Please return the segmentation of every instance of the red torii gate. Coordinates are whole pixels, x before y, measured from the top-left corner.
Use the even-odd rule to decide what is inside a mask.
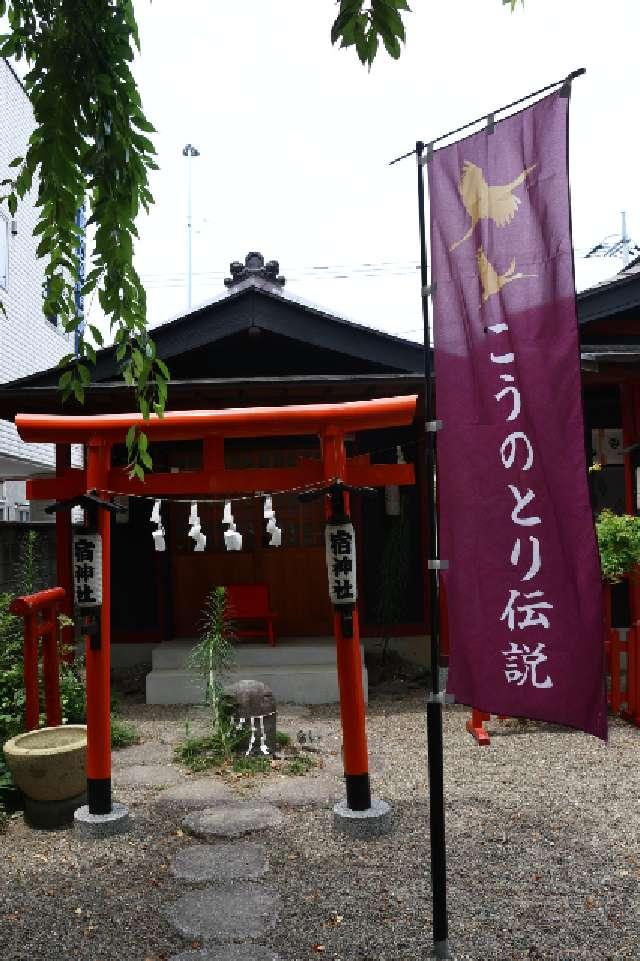
[[[17,415],[14,422],[23,441],[56,444],[56,477],[27,481],[27,497],[31,500],[71,500],[91,492],[105,500],[116,494],[158,497],[257,494],[274,490],[294,490],[340,484],[356,487],[415,484],[413,464],[371,464],[369,454],[347,459],[344,442],[345,433],[411,425],[416,413],[416,395],[347,403],[171,412],[145,420],[138,413],[89,416]],[[99,531],[102,537],[102,602],[99,645],[86,643],[87,695],[87,790],[90,814],[98,815],[111,813],[110,686],[110,516],[106,510],[99,511]],[[351,637],[345,636],[341,613],[334,609],[334,619],[348,808],[361,811],[371,806],[357,602],[353,609]],[[111,466],[111,446],[123,443],[131,426],[145,432],[151,441],[203,440],[203,469],[178,473],[149,473],[143,482],[129,476],[126,469]],[[259,469],[226,469],[224,463],[224,438],[274,437],[317,434],[321,441],[321,461],[300,459],[296,467]],[[59,584],[73,597],[70,551],[71,510],[57,515],[57,555]],[[85,444],[86,468],[70,468],[69,444]],[[349,496],[344,494],[345,513],[349,515]],[[327,517],[332,507],[326,496]]]

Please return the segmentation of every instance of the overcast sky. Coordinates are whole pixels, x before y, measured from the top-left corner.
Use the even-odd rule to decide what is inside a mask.
[[[626,210],[630,234],[640,243],[640,201],[637,170],[640,151],[638,120],[640,5],[637,0],[529,0],[512,14],[499,0],[411,0],[415,12],[407,15],[407,43],[397,63],[382,51],[369,74],[352,51],[330,47],[329,32],[338,7],[332,0],[237,0],[225,4],[208,0],[136,0],[143,49],[135,67],[146,111],[155,127],[160,170],[151,179],[156,206],[140,223],[137,265],[149,289],[149,321],[155,326],[186,307],[186,243],[187,163],[192,163],[194,226],[193,243],[194,305],[220,292],[230,262],[255,249],[279,261],[290,291],[365,324],[421,339],[415,161],[388,167],[388,161],[408,149],[559,78],[581,65],[588,73],[574,84],[571,112],[571,168],[574,239],[579,287],[588,286],[621,268],[617,260],[580,260],[580,253],[620,228],[620,211]],[[200,149],[200,157],[187,162],[181,150],[188,141]]]

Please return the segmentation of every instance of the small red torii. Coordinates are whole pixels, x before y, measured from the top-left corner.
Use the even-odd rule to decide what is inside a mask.
[[[140,413],[85,416],[18,414],[14,420],[22,441],[57,444],[57,477],[27,481],[28,499],[72,500],[90,492],[106,501],[114,494],[157,496],[233,495],[326,486],[338,483],[353,487],[415,484],[415,472],[412,464],[371,464],[368,455],[346,458],[344,434],[365,430],[408,426],[415,420],[417,396],[413,395],[346,403],[170,412],[144,420]],[[99,510],[99,529],[102,539],[102,606],[100,616],[100,644],[86,644],[87,696],[87,790],[90,814],[98,815],[111,813],[110,686],[110,520],[108,510]],[[357,601],[353,609],[351,629],[345,633],[340,612],[334,611],[334,621],[348,807],[363,811],[371,804]],[[127,469],[111,467],[111,446],[123,443],[131,426],[143,431],[151,441],[203,440],[203,469],[180,473],[149,473],[143,482],[128,475]],[[224,439],[304,435],[317,434],[321,441],[321,461],[301,460],[296,467],[230,470],[224,464]],[[70,548],[71,510],[57,513],[58,568],[69,582],[60,585],[72,594],[70,560],[61,554]],[[86,469],[71,468],[67,446],[74,443],[86,446]],[[349,514],[349,495],[345,492],[344,505]]]

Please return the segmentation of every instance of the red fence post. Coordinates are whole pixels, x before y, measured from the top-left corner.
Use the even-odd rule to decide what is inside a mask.
[[[59,607],[57,603],[52,603],[50,607],[44,608],[42,614],[44,622],[40,629],[47,627],[42,636],[43,672],[47,726],[59,726],[62,722],[62,711],[60,694],[59,671],[58,640],[59,632],[57,618]]]
[[[623,713],[630,720],[634,720],[636,710],[637,706],[636,695],[638,668],[637,629],[637,625],[633,624],[629,629],[627,636],[626,684],[626,689],[624,699],[626,703],[626,709]]]
[[[27,731],[38,729],[40,710],[38,664],[38,643],[41,636],[43,639],[43,668],[47,722],[48,726],[57,726],[62,721],[60,697],[57,642],[58,636],[57,613],[60,605],[64,602],[66,595],[62,588],[58,587],[16,598],[10,604],[11,613],[22,618],[24,622],[24,662],[23,666],[25,690],[25,726]]]
[[[618,714],[620,711],[622,699],[621,680],[621,655],[623,642],[621,641],[618,630],[614,628],[609,628],[609,643],[608,641],[609,655],[610,687],[610,707],[612,712]]]
[[[38,654],[38,639],[34,632],[35,615],[27,612],[24,616],[24,664],[23,668],[25,689],[25,726],[27,731],[37,729],[39,725],[39,713]]]
[[[488,734],[484,727],[484,722],[490,720],[490,714],[482,712],[472,707],[472,716],[466,723],[466,728],[480,746],[486,746],[490,745],[490,739]]]

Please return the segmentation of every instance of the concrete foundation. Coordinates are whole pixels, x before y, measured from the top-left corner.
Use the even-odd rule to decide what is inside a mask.
[[[337,703],[339,699],[335,642],[332,638],[288,639],[272,647],[267,644],[238,644],[236,648],[236,667],[225,680],[229,686],[243,679],[249,679],[264,683],[271,689],[278,703],[285,702],[305,704]],[[162,643],[153,650],[152,669],[146,680],[146,700],[148,704],[204,704],[205,684],[202,678],[187,669],[186,662],[194,642],[182,640]],[[363,687],[366,702],[368,691],[368,680],[363,656]]]
[[[334,828],[337,833],[358,839],[371,839],[389,834],[392,829],[392,809],[388,803],[379,799],[372,799],[371,807],[361,811],[355,811],[348,808],[346,800],[340,801],[333,807],[334,821]]]
[[[74,832],[77,837],[88,840],[93,840],[126,833],[129,825],[129,809],[121,803],[113,802],[112,809],[108,814],[90,814],[88,805],[84,805],[76,810],[74,816]]]

